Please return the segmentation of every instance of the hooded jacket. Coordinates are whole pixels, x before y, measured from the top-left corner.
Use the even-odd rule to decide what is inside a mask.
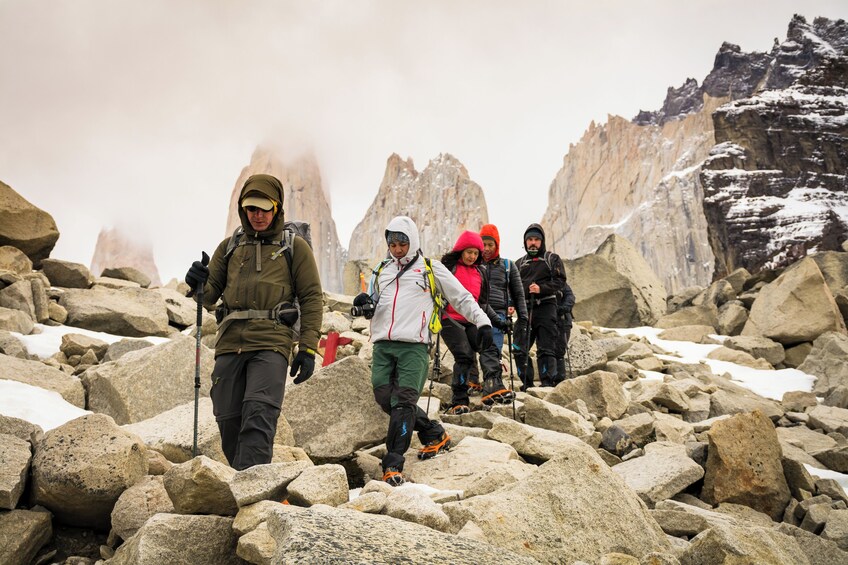
[[[410,244],[406,255],[398,259],[391,256],[382,263],[382,268],[375,269],[370,283],[370,293],[376,305],[371,324],[371,341],[376,342],[385,340],[427,344],[431,341],[428,324],[433,312],[434,305],[425,268],[424,258],[420,251],[420,239],[417,227],[411,218],[404,216],[397,216],[388,224],[386,231],[402,232],[409,238]],[[430,260],[437,288],[451,305],[465,318],[478,327],[491,325],[489,319],[471,295],[440,261]]]
[[[478,234],[470,231],[463,231],[458,238],[450,252],[443,256],[442,262],[460,282],[465,289],[469,291],[478,303],[485,310],[488,303],[488,280],[482,264],[482,257],[483,247],[482,240]],[[476,261],[471,265],[466,265],[462,260],[462,254],[467,249],[478,249],[478,255]],[[468,321],[449,304],[445,310],[445,315],[459,322],[466,322]]]
[[[515,262],[504,259],[499,256],[500,239],[498,229],[492,224],[486,224],[481,229],[480,233],[481,237],[487,237],[493,239],[495,243],[495,253],[489,261],[484,260],[484,265],[487,270],[489,282],[489,305],[498,313],[505,314],[510,304],[514,307],[518,315],[519,320],[528,320],[527,308],[520,274]]]
[[[541,225],[533,223],[524,232],[524,247],[527,251],[526,239],[528,231],[537,231],[541,233],[541,245],[536,255],[528,254],[518,260],[517,264],[523,286],[525,297],[530,298],[545,299],[549,297],[553,297],[562,292],[566,281],[566,277],[563,265],[559,256],[552,252],[547,252],[545,244],[545,233]],[[529,286],[534,283],[540,287],[540,292],[535,295],[530,295]]]
[[[225,257],[230,238],[223,240],[213,254],[209,267],[209,278],[204,288],[204,304],[208,307],[214,306],[218,299],[230,310],[269,310],[281,302],[293,303],[295,287],[301,310],[300,345],[312,349],[317,349],[322,320],[323,296],[317,265],[308,242],[295,236],[292,251],[292,274],[279,244],[284,230],[283,187],[279,180],[270,175],[258,174],[248,178],[240,193],[238,211],[244,233],[230,257]],[[270,319],[233,320],[222,328],[215,349],[215,355],[263,350],[277,351],[288,358],[292,352],[293,330]],[[239,205],[246,195],[256,193],[277,202],[277,211],[268,229],[257,233],[251,226],[245,210]]]

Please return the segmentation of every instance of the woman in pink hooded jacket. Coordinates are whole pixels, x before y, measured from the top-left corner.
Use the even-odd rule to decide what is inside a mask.
[[[484,379],[482,398],[483,404],[490,405],[496,402],[506,404],[511,403],[515,395],[503,385],[499,351],[493,344],[483,349],[478,348],[477,327],[449,305],[444,312],[442,320],[443,326],[441,335],[455,359],[452,381],[452,401],[447,413],[460,414],[469,412],[468,388],[470,371],[475,361],[475,352],[479,353]],[[458,238],[451,251],[442,257],[442,262],[471,294],[488,316],[494,325],[498,328],[501,322],[493,309],[488,306],[488,282],[486,269],[482,267],[483,242],[479,234],[471,231],[464,231]]]

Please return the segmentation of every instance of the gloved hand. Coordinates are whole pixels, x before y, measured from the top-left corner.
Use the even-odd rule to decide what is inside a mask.
[[[368,293],[362,292],[355,297],[353,301],[353,305],[361,307],[371,301],[370,295]]]
[[[491,326],[483,326],[478,328],[477,333],[478,346],[480,351],[484,351],[492,347],[493,347],[493,332]]]
[[[298,352],[292,362],[290,369],[290,376],[299,375],[293,380],[294,384],[299,384],[305,381],[311,377],[314,371],[315,361],[315,352],[303,347]]]
[[[196,290],[199,286],[203,285],[207,282],[209,275],[209,270],[207,266],[209,261],[208,255],[204,251],[203,256],[203,261],[194,261],[185,276],[185,282],[189,285],[192,290]]]
[[[501,320],[500,316],[489,317],[491,323],[493,327],[503,332],[507,331],[508,325],[506,320]]]

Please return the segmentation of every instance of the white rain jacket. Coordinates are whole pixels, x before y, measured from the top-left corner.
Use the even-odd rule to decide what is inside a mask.
[[[430,343],[428,324],[434,308],[422,255],[417,252],[420,246],[419,232],[412,219],[405,216],[397,216],[388,224],[386,231],[402,232],[408,236],[410,243],[408,254],[400,259],[391,258],[379,274],[379,281],[372,275],[371,286],[372,297],[377,304],[371,323],[371,342],[386,340],[416,343]],[[490,326],[491,322],[472,296],[440,261],[430,260],[437,287],[446,299],[465,319],[479,327]],[[412,263],[400,277],[401,272],[408,263]]]

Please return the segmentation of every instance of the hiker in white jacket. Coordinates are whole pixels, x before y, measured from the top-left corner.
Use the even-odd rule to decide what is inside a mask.
[[[429,359],[428,347],[431,341],[431,327],[435,332],[440,327],[439,314],[435,302],[443,297],[464,317],[478,327],[478,338],[483,347],[490,347],[492,342],[491,322],[474,298],[438,260],[425,259],[420,250],[418,229],[411,218],[399,215],[390,221],[385,232],[389,255],[373,272],[369,293],[358,294],[353,305],[371,320],[371,340],[374,344],[372,363],[372,384],[376,401],[390,417],[386,442],[387,453],[382,462],[384,482],[397,486],[405,482],[402,474],[404,455],[410,444],[412,430],[417,431],[423,447],[417,456],[422,459],[433,457],[450,446],[450,439],[439,422],[428,418],[417,402],[427,378]]]

